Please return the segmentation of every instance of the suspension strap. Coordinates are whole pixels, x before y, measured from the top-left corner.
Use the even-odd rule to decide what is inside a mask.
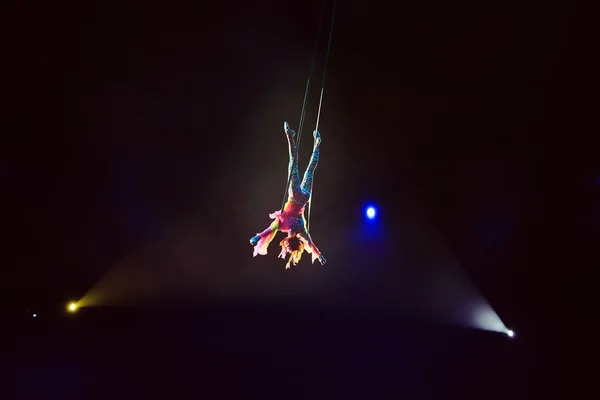
[[[319,131],[318,130],[321,112],[326,75],[327,68],[331,45],[335,14],[336,6],[336,0],[334,0],[333,10],[332,14],[330,31],[326,56],[324,68],[324,72],[322,81],[318,111],[315,130]],[[311,190],[311,194],[309,198],[308,204],[307,217],[307,230],[309,230],[310,218],[311,207],[312,199],[314,191],[314,182],[313,183],[313,187]],[[314,174],[312,179],[314,180]]]
[[[296,140],[296,148],[299,149],[305,117],[311,79],[313,74],[318,49],[319,39],[320,39],[325,12],[326,0],[324,0],[322,7],[315,41],[310,66],[309,73],[306,84],[304,98]],[[291,174],[295,167],[296,159],[294,158],[292,166],[288,174],[288,177],[282,202],[281,210],[283,211],[288,195],[289,186],[291,181]]]

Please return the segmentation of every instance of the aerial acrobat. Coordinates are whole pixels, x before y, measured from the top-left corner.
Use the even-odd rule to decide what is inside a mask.
[[[312,240],[307,228],[304,216],[304,209],[310,198],[313,184],[313,175],[318,162],[321,139],[320,133],[316,129],[313,133],[314,141],[313,153],[301,183],[298,168],[298,150],[294,131],[290,129],[288,123],[284,122],[284,130],[289,144],[289,160],[288,175],[290,179],[289,192],[289,197],[282,210],[275,211],[269,215],[273,221],[269,227],[252,238],[250,242],[254,247],[254,255],[266,255],[268,246],[279,230],[289,235],[279,243],[282,249],[278,257],[285,259],[286,255],[290,252],[290,257],[286,265],[287,270],[292,264],[296,266],[305,250],[312,255],[312,263],[317,259],[323,266],[326,260]]]

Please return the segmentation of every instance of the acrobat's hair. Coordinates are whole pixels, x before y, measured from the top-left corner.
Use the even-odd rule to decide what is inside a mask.
[[[289,251],[290,257],[287,264],[286,263],[286,268],[290,268],[291,263],[295,266],[300,260],[303,253],[305,249],[305,245],[304,240],[294,234],[293,236],[289,236],[283,239],[280,243],[282,249],[279,257],[284,259]],[[297,238],[299,242],[297,250],[290,251],[288,250],[289,244],[289,240],[293,238]]]

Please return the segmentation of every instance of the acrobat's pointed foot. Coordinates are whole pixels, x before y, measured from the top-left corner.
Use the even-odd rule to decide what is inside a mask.
[[[318,259],[321,265],[325,265],[326,261],[325,257],[321,255],[320,255]]]
[[[287,135],[293,136],[295,135],[295,131],[291,129],[290,128],[288,122],[284,122],[284,130]]]
[[[321,143],[321,135],[319,131],[318,130],[314,130],[313,134],[314,140],[315,145],[317,145]]]

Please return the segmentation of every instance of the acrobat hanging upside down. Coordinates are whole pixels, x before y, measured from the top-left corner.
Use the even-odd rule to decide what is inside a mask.
[[[286,265],[287,270],[292,264],[296,266],[305,250],[312,255],[312,262],[318,259],[322,266],[326,261],[313,241],[307,229],[304,214],[305,207],[309,200],[311,195],[314,172],[318,163],[321,138],[320,134],[316,129],[313,133],[314,141],[313,152],[308,166],[305,172],[302,182],[300,182],[298,167],[298,150],[294,131],[290,129],[288,123],[284,122],[284,129],[288,140],[289,150],[289,159],[288,176],[290,177],[289,196],[282,210],[278,210],[268,216],[274,220],[269,227],[251,239],[250,243],[254,246],[254,255],[266,255],[268,246],[278,231],[288,233],[287,237],[280,242],[281,250],[279,257],[284,259],[289,252],[290,257]]]

